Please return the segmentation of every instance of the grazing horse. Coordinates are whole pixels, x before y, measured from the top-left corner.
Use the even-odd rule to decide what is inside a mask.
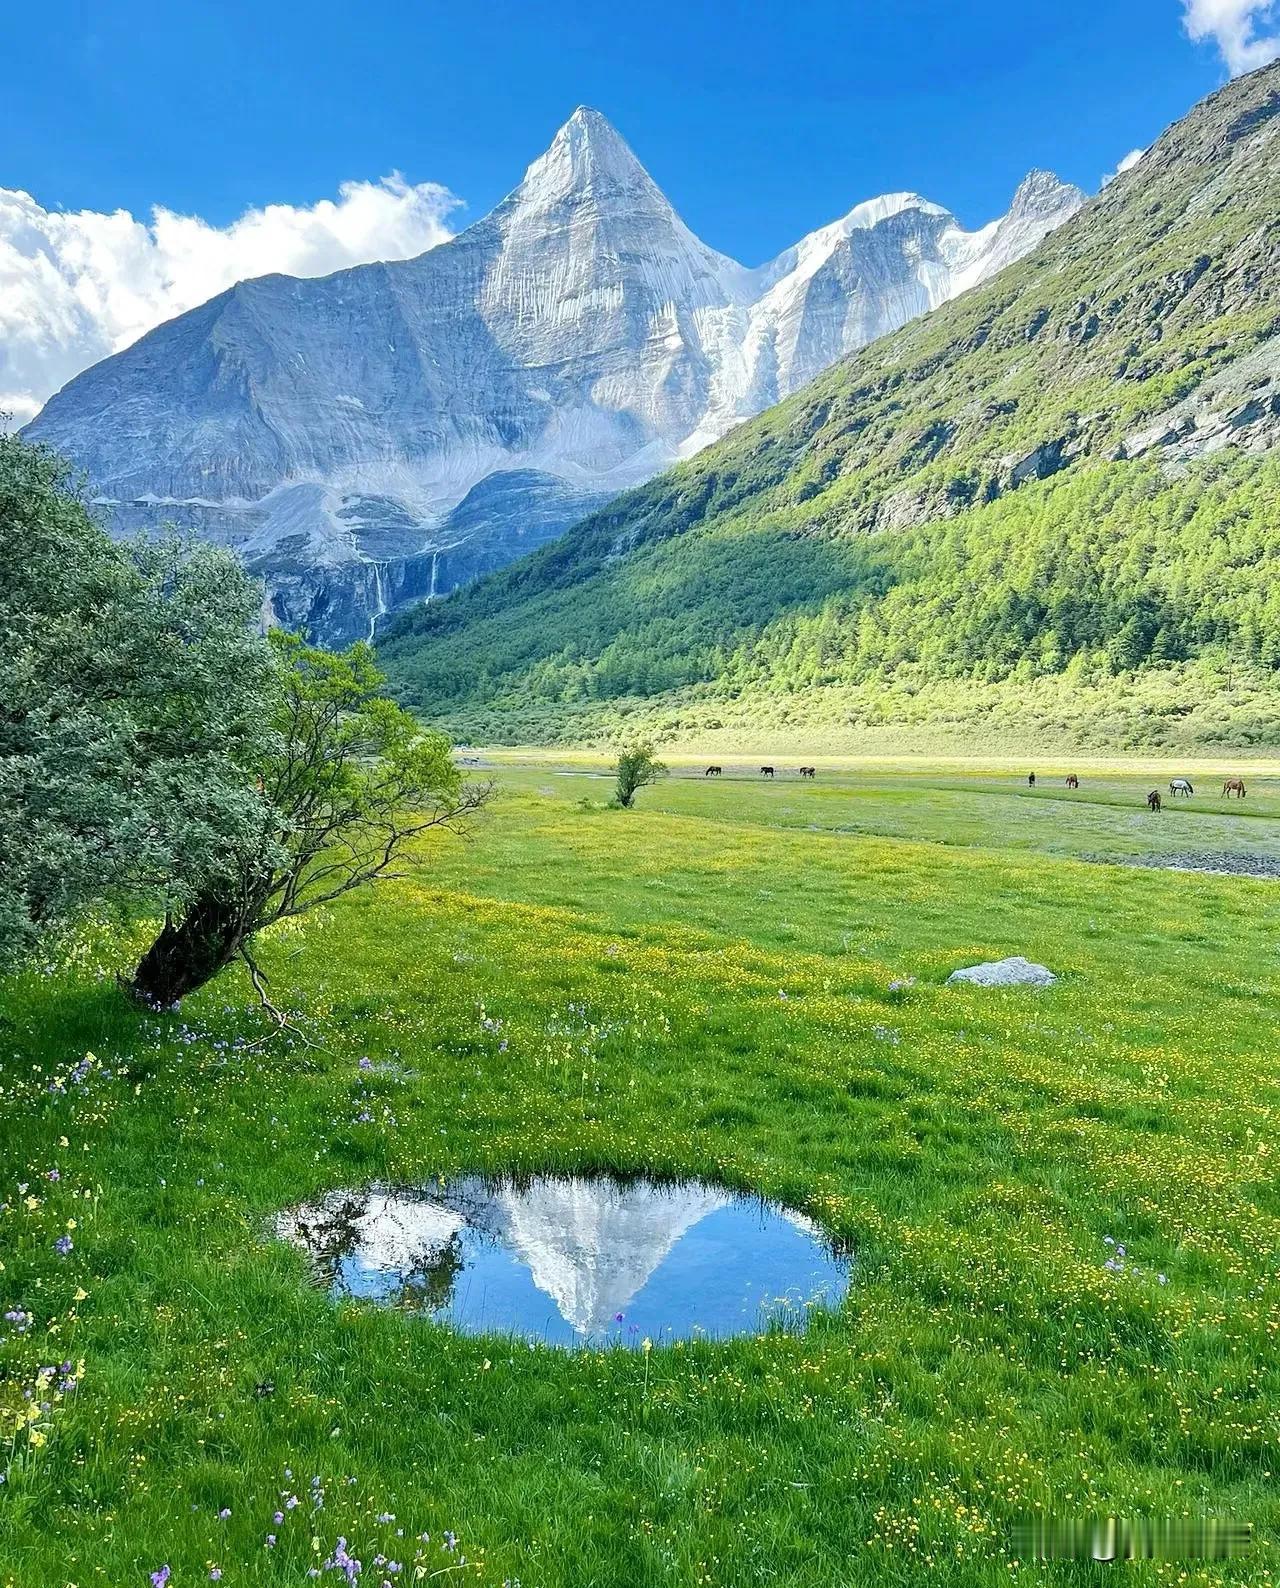
[[[761,775],[765,777],[772,778],[775,776],[775,768],[772,766],[761,766],[760,771]]]
[[[1187,778],[1176,778],[1170,781],[1169,790],[1171,797],[1191,797],[1194,793],[1193,786]]]
[[[1246,797],[1246,791],[1244,782],[1242,778],[1236,778],[1225,781],[1223,789],[1223,797],[1229,797],[1233,794],[1242,799]]]
[[[707,767],[704,777],[719,777],[723,775],[721,766],[715,765]]]
[[[1065,786],[1069,789],[1078,790],[1079,786],[1079,779],[1077,775],[1071,774],[1065,779]]]
[[[812,767],[799,767],[799,777],[812,779],[816,778],[816,768]]]
[[[1162,809],[1162,799],[1159,790],[1152,790],[1147,797],[1147,801],[1148,809],[1153,812],[1160,812]]]
[[[1036,774],[1033,772],[1028,775],[1028,787],[1036,787]]]

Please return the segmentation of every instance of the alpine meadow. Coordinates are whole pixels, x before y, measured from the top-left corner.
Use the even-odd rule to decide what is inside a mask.
[[[217,27],[125,0],[120,31],[21,18],[47,112],[0,57],[0,115],[32,184],[0,195],[0,386],[26,426],[0,433],[0,1588],[411,1588],[862,1588],[1092,1582],[1105,1563],[1140,1585],[1280,1585],[1280,62],[1265,8],[1171,7],[1169,53],[1144,55],[1119,17],[1085,64],[1128,86],[1079,101],[1080,35],[1068,16],[995,64],[953,30],[1005,36],[1006,6],[830,8],[756,24],[723,8],[656,6],[669,47],[657,65],[621,17],[560,0],[542,18],[350,14],[268,0],[252,32],[229,8]],[[935,145],[956,206],[887,190],[801,237],[792,210],[825,201],[816,116],[860,182]],[[1120,126],[1164,127],[1177,57],[1218,44],[1233,75],[1085,197],[1075,178]],[[607,94],[706,221],[719,190],[741,197],[733,257],[700,241],[605,114],[573,103]],[[413,158],[454,159],[473,188],[392,175],[302,203],[312,157],[358,172],[421,121]],[[524,181],[454,233],[458,194],[502,193],[511,149],[570,91]],[[686,130],[704,113],[724,125],[718,165]],[[936,31],[956,60],[945,91],[923,67]],[[148,222],[95,185],[157,194]],[[758,188],[732,159],[759,151]],[[253,201],[225,223],[232,183]]]

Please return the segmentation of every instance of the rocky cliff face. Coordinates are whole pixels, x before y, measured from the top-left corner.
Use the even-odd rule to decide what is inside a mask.
[[[1040,172],[1027,179],[1005,219],[970,235],[945,211],[911,193],[870,201],[755,271],[713,252],[689,231],[618,134],[599,113],[580,108],[507,200],[457,238],[411,261],[357,267],[317,281],[273,276],[242,283],[79,376],[53,399],[27,430],[85,467],[104,509],[123,532],[170,520],[236,549],[267,584],[272,616],[334,644],[371,634],[383,613],[456,587],[556,535],[610,495],[651,476],[802,385],[835,359],[970,287],[1029,250],[1084,202],[1081,193]]]

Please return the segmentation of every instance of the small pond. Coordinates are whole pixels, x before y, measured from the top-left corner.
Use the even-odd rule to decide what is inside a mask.
[[[815,1306],[838,1307],[850,1284],[850,1261],[810,1219],[776,1204],[700,1182],[623,1181],[607,1177],[544,1177],[517,1180],[464,1177],[413,1188],[374,1187],[336,1191],[278,1217],[277,1233],[309,1253],[317,1278],[338,1297],[361,1297],[421,1313],[466,1333],[496,1333],[573,1348],[752,1334],[771,1327],[802,1329]]]

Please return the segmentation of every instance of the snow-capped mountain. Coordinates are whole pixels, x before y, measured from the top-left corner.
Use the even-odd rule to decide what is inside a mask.
[[[26,430],[84,467],[105,510],[123,531],[172,521],[234,548],[266,580],[273,616],[335,644],[372,633],[380,614],[411,601],[439,595],[549,539],[611,495],[688,455],[809,380],[833,360],[977,283],[1028,251],[1084,202],[1084,194],[1043,172],[1028,177],[1004,219],[967,234],[948,212],[910,193],[869,201],[754,271],[714,252],[691,233],[606,118],[579,108],[510,196],[461,235],[410,261],[359,266],[319,280],[271,276],[245,282],[157,329],[67,384]]]
[[[747,1200],[705,1182],[662,1183],[568,1176],[519,1181],[465,1177],[416,1188],[371,1187],[333,1191],[276,1217],[276,1234],[309,1253],[316,1273],[340,1293],[392,1297],[432,1290],[434,1308],[459,1303],[461,1313],[498,1330],[519,1326],[520,1304],[490,1270],[488,1279],[475,1267],[480,1254],[503,1251],[553,1305],[561,1320],[582,1340],[612,1336],[687,1235],[704,1221]],[[745,1317],[758,1322],[760,1307],[787,1293],[799,1304],[828,1291],[835,1273],[819,1272],[835,1264],[847,1284],[847,1265],[831,1251],[818,1226],[799,1212],[778,1207],[769,1214],[801,1238],[797,1246],[779,1245],[776,1231],[764,1235],[763,1205],[752,1210],[752,1242],[735,1247],[724,1227],[669,1280],[665,1299],[648,1294],[649,1317],[656,1304],[666,1329],[683,1316],[705,1332],[725,1305],[755,1303]],[[727,1253],[736,1254],[737,1297],[704,1277],[723,1265]],[[794,1287],[822,1281],[811,1294]],[[444,1278],[443,1285],[430,1285],[433,1274]]]

